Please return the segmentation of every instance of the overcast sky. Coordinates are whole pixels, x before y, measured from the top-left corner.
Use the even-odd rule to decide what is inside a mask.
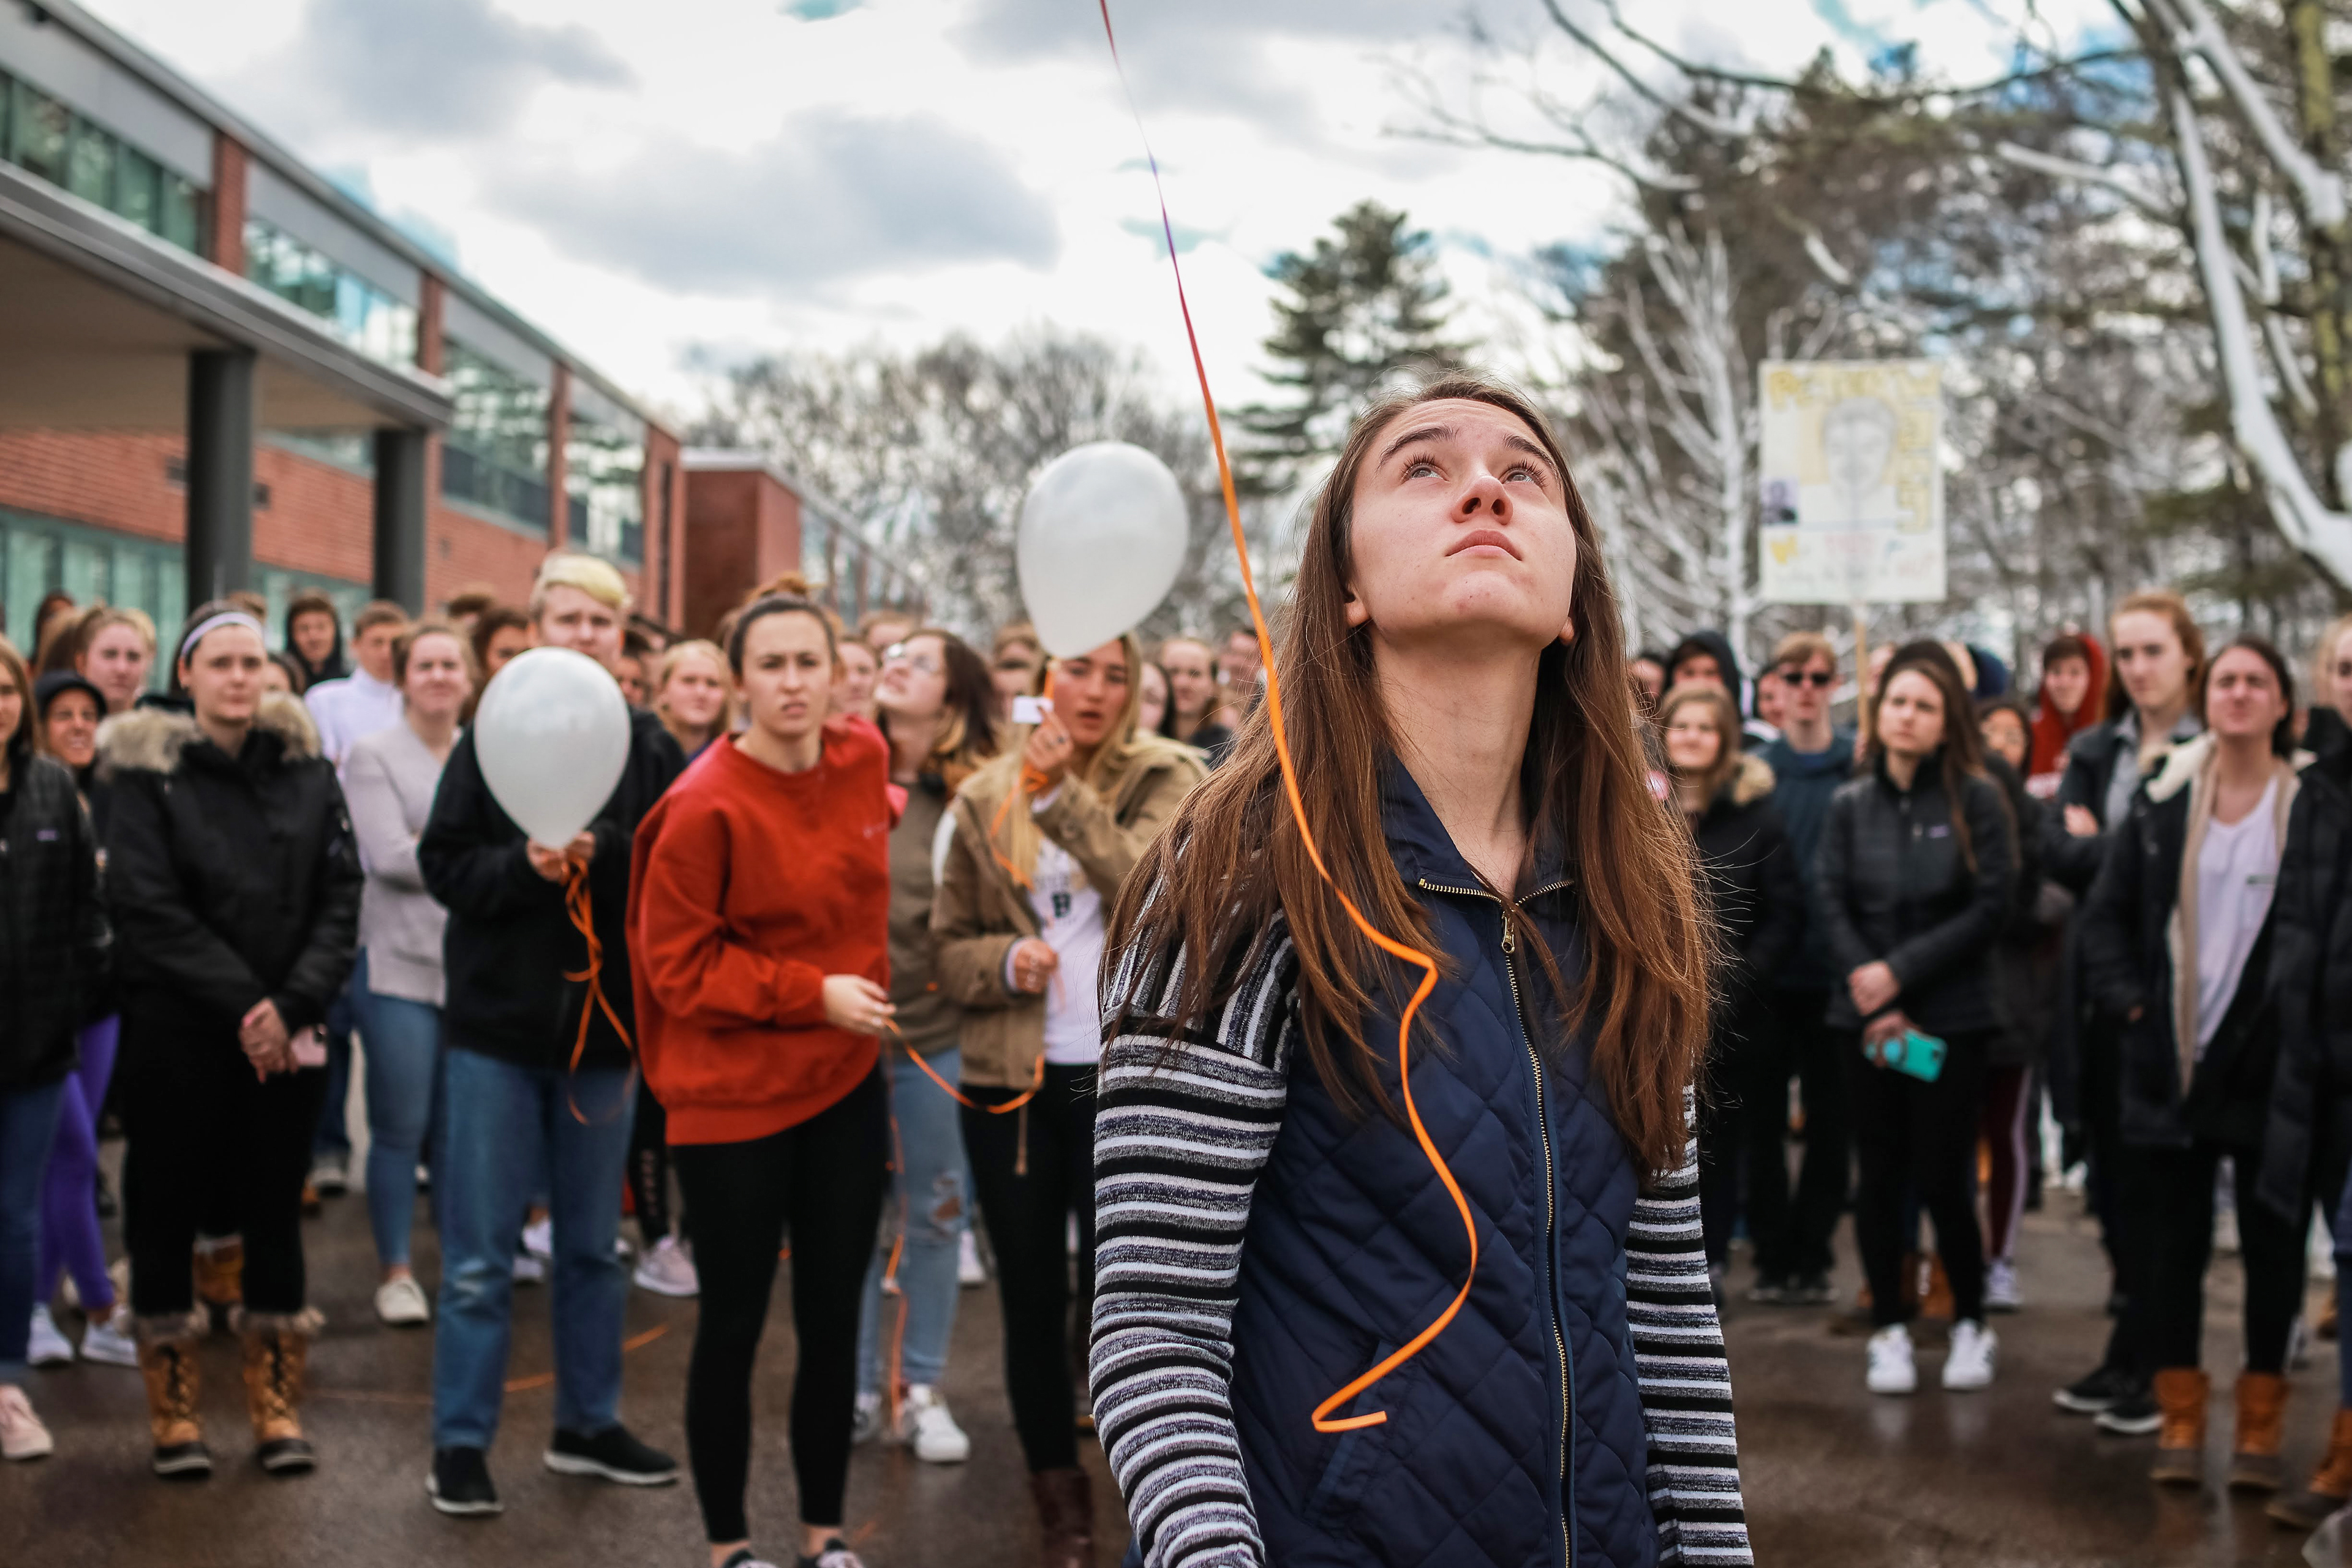
[[[452,247],[463,269],[621,383],[677,413],[698,407],[708,368],[769,349],[927,342],[956,328],[989,337],[1040,321],[1099,332],[1145,348],[1175,388],[1187,367],[1149,179],[1091,0],[85,0],[99,15],[209,88],[314,166],[370,191],[378,208]],[[1620,194],[1607,176],[1555,160],[1443,148],[1394,133],[1415,119],[1400,74],[1418,68],[1466,103],[1478,68],[1460,29],[1468,8],[1502,39],[1546,37],[1539,0],[1113,0],[1127,65],[1164,172],[1204,347],[1221,402],[1256,395],[1257,343],[1269,325],[1265,265],[1366,195],[1402,208],[1438,236],[1474,331],[1507,310],[1511,267],[1538,244],[1605,239]],[[1826,46],[1858,62],[1876,41],[1918,40],[1924,63],[1961,79],[1999,73],[2030,0],[1640,0],[1631,13],[1667,41],[1707,58],[1788,68]],[[2067,37],[2105,16],[2104,0],[2040,0],[2038,14]],[[1549,48],[1539,64],[1547,86],[1571,98],[1593,85],[1586,64]],[[1575,16],[1598,22],[1600,0],[1559,0]]]

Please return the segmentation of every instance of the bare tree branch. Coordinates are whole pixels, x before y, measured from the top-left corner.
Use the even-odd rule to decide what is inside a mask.
[[[2186,216],[2177,208],[2168,206],[2113,171],[2097,165],[2047,153],[2010,142],[1998,142],[1995,152],[2005,162],[2062,180],[2095,185],[2119,195],[2145,214],[2171,225],[2183,225]]]
[[[2342,176],[2314,161],[2285,125],[2202,0],[2148,0],[2152,15],[2171,7],[2179,15],[2173,19],[2183,45],[2205,58],[2273,165],[2295,190],[2305,213],[2316,227],[2333,230],[2347,219],[2347,199]]]

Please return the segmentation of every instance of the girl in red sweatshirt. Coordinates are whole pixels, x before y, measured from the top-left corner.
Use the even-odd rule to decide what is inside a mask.
[[[889,1131],[877,1037],[888,1022],[887,748],[868,723],[825,714],[837,657],[831,620],[808,599],[779,595],[758,599],[739,618],[727,652],[752,719],[748,731],[710,745],[642,822],[635,839],[630,924],[641,1053],[648,1084],[667,1112],[668,1138],[695,1234],[702,1298],[685,1407],[690,1461],[715,1568],[763,1568],[750,1548],[744,1502],[751,1442],[751,1377],[787,1224],[793,1251],[793,1309],[799,1355],[791,1415],[792,1449],[805,1532],[796,1562],[817,1568],[862,1568],[840,1533],[854,1410],[860,1287],[886,1190]]]

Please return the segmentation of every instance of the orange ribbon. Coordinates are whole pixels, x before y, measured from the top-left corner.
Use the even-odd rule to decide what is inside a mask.
[[[901,1035],[901,1044],[916,1065],[955,1101],[964,1107],[992,1114],[1006,1114],[1018,1110],[1029,1102],[1041,1090],[1044,1081],[1045,1057],[1041,1048],[1032,1086],[1015,1099],[999,1105],[982,1106],[968,1099],[932,1068],[921,1055],[905,1043]],[[895,1024],[887,1024],[892,1035],[900,1035]]]
[[[568,917],[585,940],[586,967],[581,972],[563,972],[563,978],[573,983],[585,982],[587,986],[579,1029],[570,1059],[568,1076],[575,1079],[585,1049],[593,1012],[600,1007],[621,1040],[624,1049],[634,1057],[634,1044],[628,1029],[621,1021],[601,985],[602,945],[593,924],[593,907],[586,868],[567,857],[565,863],[565,905]],[[572,1115],[583,1125],[590,1125],[567,1084],[567,1100]]]
[[[1172,226],[1159,168],[1119,60],[1108,0],[1098,0],[1109,48],[1144,144],[1159,202],[1177,293],[1219,470],[1223,502],[1264,668],[1268,717],[1288,804],[1310,860],[1356,928],[1383,952],[1424,972],[1400,1018],[1398,1060],[1403,1101],[1415,1138],[1457,1208],[1468,1239],[1470,1264],[1458,1294],[1433,1321],[1394,1352],[1319,1404],[1310,1416],[1315,1430],[1329,1435],[1385,1423],[1385,1410],[1339,1418],[1330,1414],[1386,1377],[1415,1355],[1446,1328],[1465,1303],[1475,1280],[1478,1254],[1477,1226],[1462,1189],[1439,1152],[1418,1111],[1410,1082],[1409,1036],[1413,1018],[1434,987],[1439,971],[1434,957],[1386,935],[1373,926],[1331,877],[1309,827],[1285,727],[1281,696],[1268,630],[1258,597],[1239,514],[1234,478],[1184,288]]]

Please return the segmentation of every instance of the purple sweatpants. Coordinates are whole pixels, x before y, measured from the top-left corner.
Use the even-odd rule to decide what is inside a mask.
[[[84,1309],[104,1310],[115,1304],[115,1294],[108,1272],[96,1203],[98,1163],[97,1123],[116,1058],[121,1016],[110,1016],[85,1027],[79,1035],[79,1066],[65,1081],[57,1130],[44,1183],[35,1289],[37,1302],[47,1302],[62,1269],[69,1271]]]

